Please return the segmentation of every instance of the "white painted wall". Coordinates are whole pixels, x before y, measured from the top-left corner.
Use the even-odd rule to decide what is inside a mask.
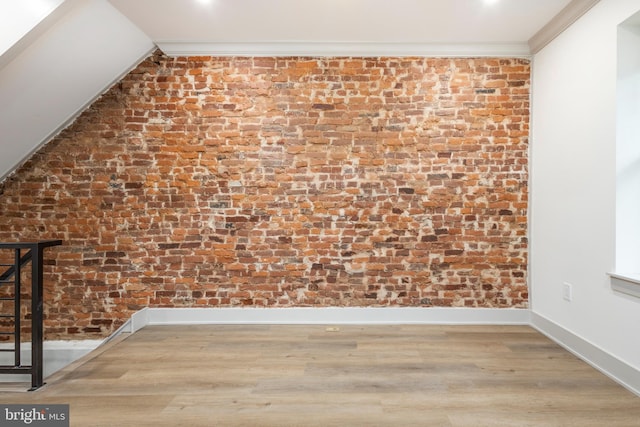
[[[616,213],[616,259],[615,272],[640,278],[640,12],[618,28],[617,111],[617,167],[616,196],[617,200]]]
[[[2,179],[42,144],[50,139],[89,105],[92,101],[133,67],[154,48],[153,42],[140,30],[105,0],[73,0],[73,6],[40,36],[26,47],[10,62],[0,69],[0,178]]]
[[[616,237],[615,209],[616,205],[616,128],[617,26],[640,9],[640,0],[603,0],[534,57],[533,90],[531,158],[531,273],[532,311],[635,368],[640,371],[640,300],[614,293],[606,273],[614,269]],[[573,298],[571,302],[563,300],[562,285],[564,281],[572,284]]]

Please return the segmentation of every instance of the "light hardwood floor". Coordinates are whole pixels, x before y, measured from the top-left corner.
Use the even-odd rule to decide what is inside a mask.
[[[149,326],[126,338],[110,344],[66,370],[49,378],[46,386],[33,393],[0,392],[0,403],[70,403],[71,426],[232,426],[565,426],[640,426],[640,399],[527,326],[341,326],[337,327],[313,326],[200,326]]]

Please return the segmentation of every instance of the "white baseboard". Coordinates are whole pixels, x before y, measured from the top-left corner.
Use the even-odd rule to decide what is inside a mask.
[[[43,342],[43,375],[45,379],[49,376],[92,351],[102,344],[103,340],[53,340]],[[29,374],[15,374],[11,375],[0,375],[0,383],[11,382],[22,382],[29,383],[31,378]],[[31,342],[24,342],[21,346],[21,360],[26,365],[31,365]],[[0,365],[12,366],[14,362],[14,356],[12,352],[2,352],[0,355]],[[0,349],[13,349],[13,344],[1,343]]]
[[[530,321],[530,311],[526,309],[453,308],[383,307],[342,307],[308,308],[295,307],[293,308],[148,308],[138,313],[132,318],[131,331],[133,332],[147,325],[192,324],[453,324],[488,324],[511,325],[528,325]]]
[[[592,366],[618,383],[637,395],[640,396],[640,371],[631,366],[595,345],[567,330],[557,324],[538,314],[531,312],[531,326],[557,343],[573,354]]]

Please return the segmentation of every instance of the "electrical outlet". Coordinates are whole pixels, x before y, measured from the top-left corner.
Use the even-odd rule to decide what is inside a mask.
[[[572,285],[564,281],[562,289],[563,295],[563,299],[567,301],[572,301]]]

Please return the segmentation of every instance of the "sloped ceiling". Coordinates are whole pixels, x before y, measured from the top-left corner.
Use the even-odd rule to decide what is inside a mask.
[[[0,177],[4,178],[42,144],[50,139],[75,118],[93,100],[155,48],[152,40],[104,0],[67,0],[60,7],[65,8],[53,22],[41,22],[47,28],[34,28],[34,32],[41,33],[18,52],[10,48],[6,54],[13,56],[0,70]]]
[[[49,16],[61,5],[64,0],[39,0],[32,2],[20,2],[10,1],[0,2],[0,15],[6,19],[0,19],[0,55],[4,55],[8,50],[22,39],[40,23]]]
[[[65,127],[96,98],[157,47],[174,56],[194,54],[229,55],[372,55],[530,56],[599,0],[204,0],[20,0],[31,4],[46,3],[47,11],[0,51],[0,180],[4,179],[35,151]],[[0,9],[0,27],[7,29],[12,18],[7,2]]]

